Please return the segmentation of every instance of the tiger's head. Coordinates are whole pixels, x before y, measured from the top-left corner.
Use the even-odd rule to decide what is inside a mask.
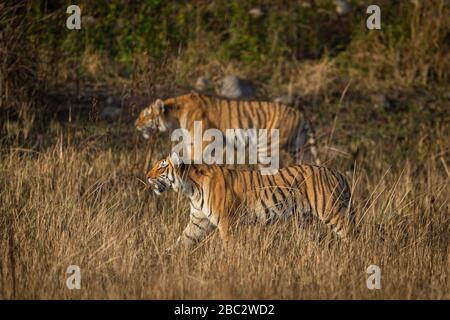
[[[183,167],[185,166],[182,160],[177,153],[173,152],[172,155],[164,159],[157,161],[151,170],[147,173],[147,177],[149,184],[155,193],[158,195],[170,189],[171,188],[175,191],[181,190],[184,191],[188,184],[183,178]]]
[[[158,132],[165,132],[173,130],[175,124],[175,120],[171,118],[167,111],[167,107],[164,101],[160,99],[158,99],[148,107],[142,110],[135,122],[136,129],[140,131],[145,139],[149,139],[152,134]]]

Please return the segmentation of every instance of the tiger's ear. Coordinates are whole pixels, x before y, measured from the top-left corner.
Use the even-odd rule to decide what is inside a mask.
[[[157,108],[160,113],[164,113],[166,109],[164,102],[164,101],[160,100],[162,99],[157,99],[154,104],[156,108]]]
[[[179,167],[184,164],[183,163],[183,162],[181,158],[176,152],[172,152],[172,155],[171,153],[170,159],[174,166]]]

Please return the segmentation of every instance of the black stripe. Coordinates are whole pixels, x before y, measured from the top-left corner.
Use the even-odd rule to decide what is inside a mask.
[[[334,185],[330,179],[330,177],[329,170],[324,168],[324,172],[327,184],[327,186],[330,191],[334,189],[333,185]]]
[[[263,112],[261,110],[260,103],[259,106],[256,110],[256,113],[257,123],[254,123],[253,126],[255,128],[259,128],[263,127],[261,125],[261,114],[259,113]]]
[[[269,106],[270,105],[266,102],[263,102],[266,108],[266,113],[267,111],[266,115],[267,117],[265,126],[268,130],[269,128],[269,123],[274,117],[272,112],[273,110],[267,106]]]
[[[260,101],[258,101],[259,106],[260,114],[263,119],[262,121],[261,119],[258,127],[261,128],[267,128],[266,117],[265,108],[264,110]]]
[[[208,103],[204,96],[200,94],[195,95],[198,97],[199,97],[203,104],[203,106],[204,106],[208,107]]]
[[[193,225],[200,229],[204,231],[205,231],[207,230],[203,227],[192,221],[191,221]]]
[[[249,186],[248,190],[250,191],[252,190],[253,182],[253,171],[249,171],[248,173],[249,177]],[[247,188],[246,189],[247,191]]]
[[[284,199],[288,199],[292,196],[293,192],[292,187],[284,175],[284,173],[287,171],[283,170],[280,170],[279,172],[279,176],[280,174],[282,180],[286,187],[287,195],[282,191],[283,195],[286,198]]]
[[[240,173],[244,181],[244,185],[243,183],[244,191],[243,189],[244,195],[247,191],[247,186],[251,185],[252,182],[251,177],[251,172],[244,171],[240,171]]]
[[[297,166],[296,168],[298,169],[300,174],[302,177],[303,181],[304,191],[308,205],[312,208],[312,204],[310,199],[309,198],[307,187],[307,184],[303,169],[302,170],[302,166]]]
[[[278,209],[279,209],[278,206],[279,202],[277,197],[276,196],[274,191],[271,196],[272,202],[272,207]]]
[[[278,189],[277,189],[281,195],[282,199],[282,201],[284,201],[288,198],[288,194],[285,192],[289,192],[290,194],[290,190],[289,190],[286,188],[282,187],[278,187]]]
[[[194,242],[194,243],[197,242],[197,239],[191,236],[189,236],[186,232],[182,234],[184,235],[184,236]]]
[[[308,166],[311,171],[312,180],[314,195],[315,199],[314,200],[315,209],[317,213],[318,214],[319,214],[318,209],[317,202],[318,204],[318,194],[316,188],[316,182],[315,173],[312,166]]]
[[[255,193],[257,189],[257,187],[256,189],[258,181],[255,181],[255,178],[253,177],[252,184],[252,191],[253,189]],[[258,175],[260,174],[259,172],[255,170],[256,171],[251,171],[253,176],[254,173],[255,176],[256,174],[256,180],[258,180]]]
[[[265,185],[264,180],[262,175],[261,178],[261,179],[263,183],[262,184],[263,190],[264,188],[264,193],[267,199],[269,199],[269,190],[270,190],[269,186]],[[268,181],[268,176],[265,176],[267,179]]]
[[[241,120],[242,120],[242,115],[240,111],[241,111],[240,108],[240,101],[238,100],[237,99],[235,103],[236,105],[237,121],[238,127],[236,128],[243,128]]]
[[[200,207],[202,212],[203,211],[202,208],[203,210],[204,204],[204,193],[202,188],[200,188],[200,192],[201,202]]]
[[[281,210],[280,207],[280,205],[282,209],[283,202],[283,198],[280,200],[279,200],[277,195],[278,195],[279,188],[275,180],[275,176],[273,175],[268,175],[267,179],[268,178],[272,192],[271,199],[272,197],[273,206],[279,210]]]
[[[293,175],[294,179],[292,184],[296,183],[294,184],[297,186],[299,186],[299,190],[301,189],[300,186],[303,185],[303,188],[306,189],[306,180],[301,170],[301,167],[297,166],[298,167],[287,167],[287,171],[292,175]],[[300,184],[298,183],[298,179],[299,175],[302,179],[302,180]],[[292,173],[291,170],[295,170],[293,169],[297,169],[297,172]]]
[[[342,177],[336,171],[332,170],[331,172],[334,176],[337,181],[339,186],[338,193],[338,198],[340,199],[342,198],[342,194],[344,190],[342,181]]]
[[[190,200],[190,203],[192,207],[199,211],[201,211],[201,208],[202,207],[198,208],[195,206],[194,205],[192,202],[192,200]]]
[[[228,117],[229,123],[227,124],[226,125],[225,129],[230,128],[228,129],[232,128],[232,115],[230,102],[227,98],[226,100],[228,113]]]
[[[248,119],[247,128],[253,128],[254,126],[254,121],[255,115],[254,111],[255,111],[252,105],[249,101],[244,101],[244,107],[246,110],[249,116],[247,117]]]
[[[297,182],[298,176],[299,175],[293,175],[290,170],[290,167],[286,167],[288,168],[282,169],[282,171],[286,172],[287,175],[292,178],[292,183],[291,181],[290,185],[288,181],[289,186],[292,187],[293,187],[293,185]]]
[[[219,216],[218,214],[217,221],[217,225],[219,225],[221,218],[220,214]]]
[[[280,175],[280,176],[283,182],[286,186],[286,187],[290,187],[289,185],[289,181],[287,179],[284,175],[285,174],[287,170],[282,169],[281,171],[280,169],[278,174]]]
[[[270,207],[267,203],[266,200],[269,200],[268,195],[267,197],[267,193],[265,197],[260,197],[261,202],[263,206],[264,211],[266,215],[270,213]]]
[[[265,187],[264,186],[263,178],[261,174],[258,174],[259,189],[260,188],[262,188],[264,195],[265,198],[268,199],[269,199],[269,197],[267,192],[267,188]],[[264,204],[264,206],[267,206],[265,202],[263,197],[261,197],[262,200]]]
[[[322,190],[322,211],[325,212],[326,204],[326,198],[325,196],[326,194],[323,182],[323,170],[322,172],[323,167],[319,167],[319,179]]]

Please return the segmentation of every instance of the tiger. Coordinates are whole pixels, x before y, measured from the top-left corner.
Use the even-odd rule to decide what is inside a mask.
[[[225,248],[228,251],[233,242],[230,229],[241,221],[265,225],[297,216],[301,219],[301,215],[308,214],[317,217],[341,239],[347,241],[355,235],[355,213],[351,205],[351,190],[345,177],[338,172],[327,167],[310,164],[295,165],[282,168],[274,175],[264,175],[258,170],[238,170],[217,165],[193,164],[186,164],[176,152],[156,163],[147,174],[148,185],[157,196],[171,189],[186,196],[190,203],[190,216],[189,223],[170,250],[182,246],[189,248],[194,246],[214,230],[218,229]]]
[[[187,94],[163,100],[157,99],[148,107],[142,110],[135,122],[136,129],[142,133],[143,137],[147,139],[155,132],[166,132],[171,133],[178,128],[186,129],[190,135],[194,136],[194,121],[201,121],[203,129],[215,128],[225,133],[227,129],[279,129],[279,135],[278,146],[281,152],[297,162],[312,162],[319,165],[320,161],[318,157],[315,135],[310,122],[301,111],[277,102],[238,100],[233,100],[211,96],[195,92],[191,92]],[[309,154],[303,151],[309,149]]]

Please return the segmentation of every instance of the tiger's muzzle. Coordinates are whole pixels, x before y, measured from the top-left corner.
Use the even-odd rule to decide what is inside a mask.
[[[159,129],[153,126],[148,126],[146,127],[138,127],[137,130],[141,132],[142,136],[146,139],[148,139],[152,136],[157,133],[158,130]]]
[[[148,178],[148,181],[150,185],[155,193],[155,194],[159,195],[167,190],[170,187],[165,183],[157,179],[154,179]]]

